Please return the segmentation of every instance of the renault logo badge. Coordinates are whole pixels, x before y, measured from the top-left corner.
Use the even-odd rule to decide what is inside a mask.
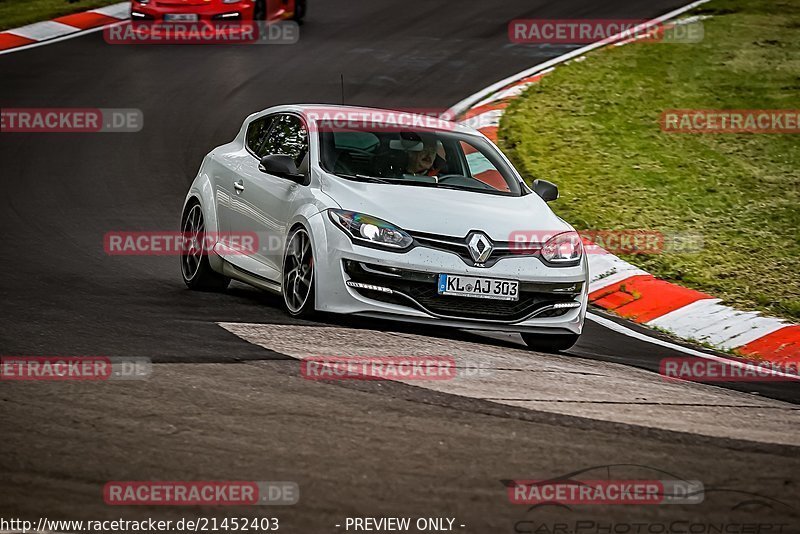
[[[474,262],[479,263],[485,262],[491,254],[493,250],[493,245],[487,236],[480,232],[476,232],[469,237],[467,243],[470,254]]]

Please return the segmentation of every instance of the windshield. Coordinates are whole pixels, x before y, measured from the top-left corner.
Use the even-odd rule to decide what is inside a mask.
[[[405,186],[443,188],[512,196],[523,195],[518,179],[492,146],[482,138],[444,131],[402,131],[338,130],[332,131],[320,130],[321,166],[329,172],[348,179]]]

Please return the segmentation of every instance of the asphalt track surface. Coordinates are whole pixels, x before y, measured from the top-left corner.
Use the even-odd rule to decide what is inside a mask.
[[[285,354],[245,341],[214,323],[250,323],[391,330],[512,348],[512,343],[467,333],[331,318],[317,324],[292,320],[282,311],[279,299],[235,283],[225,294],[192,293],[182,286],[177,258],[106,256],[102,236],[110,230],[174,230],[186,191],[205,152],[233,137],[247,114],[273,105],[298,102],[339,103],[341,74],[346,78],[346,103],[381,107],[443,109],[493,82],[572,49],[508,44],[506,24],[514,18],[651,18],[680,6],[683,2],[504,1],[412,2],[364,0],[313,2],[298,45],[287,46],[108,46],[98,33],[0,57],[0,104],[4,107],[140,108],[146,125],[139,134],[2,134],[0,155],[4,192],[1,199],[0,355],[100,355],[150,358],[161,365],[148,382],[96,384],[0,384],[0,517],[84,518],[278,515],[284,532],[336,532],[346,516],[391,515],[456,517],[464,532],[524,532],[530,521],[688,520],[784,523],[784,532],[797,532],[799,456],[794,446],[696,435],[500,405],[396,383],[320,384],[301,379],[297,362]],[[508,504],[500,479],[552,476],[610,463],[646,465],[716,488],[702,505],[662,507],[596,507],[569,512],[560,509],[534,510]],[[107,480],[292,480],[300,483],[302,498],[297,506],[271,510],[116,508],[103,504],[100,489]],[[571,354],[577,362],[608,362],[654,371],[661,357],[681,355],[587,322],[586,332]],[[728,386],[796,404],[799,396],[794,384]],[[745,427],[761,412],[733,409],[731,423]],[[741,492],[759,493],[783,503],[748,496]]]

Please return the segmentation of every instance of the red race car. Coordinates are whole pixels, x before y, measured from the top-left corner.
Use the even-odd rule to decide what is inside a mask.
[[[307,0],[132,0],[131,17],[133,21],[180,22],[227,21],[238,20],[293,20],[301,22],[306,12]]]

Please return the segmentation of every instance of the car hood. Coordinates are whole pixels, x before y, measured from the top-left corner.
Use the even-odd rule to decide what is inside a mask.
[[[519,197],[513,197],[447,189],[356,182],[326,175],[321,180],[321,189],[344,209],[363,213],[383,219],[406,230],[458,237],[463,237],[473,230],[480,230],[496,241],[509,241],[514,239],[515,232],[532,232],[552,234],[573,229],[556,215],[538,195],[530,194]]]

